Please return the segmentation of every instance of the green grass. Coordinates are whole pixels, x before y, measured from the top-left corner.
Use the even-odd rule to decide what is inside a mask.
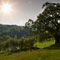
[[[37,42],[34,46],[38,47],[39,48],[45,48],[50,46],[56,43],[55,42],[54,40],[50,41],[46,41],[39,43],[41,42]]]
[[[55,50],[51,49],[53,50],[43,49],[39,49],[41,50],[29,51],[23,52],[10,55],[4,54],[0,55],[0,60],[60,60],[60,50]]]

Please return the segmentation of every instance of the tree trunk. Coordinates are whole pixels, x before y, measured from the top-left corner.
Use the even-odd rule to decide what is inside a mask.
[[[59,36],[56,36],[55,39],[55,44],[58,44],[60,41],[60,40]]]

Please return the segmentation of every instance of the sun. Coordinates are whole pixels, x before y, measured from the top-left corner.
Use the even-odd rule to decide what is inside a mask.
[[[3,13],[10,13],[12,10],[12,8],[10,4],[9,3],[5,3],[3,4],[2,4],[1,8]]]

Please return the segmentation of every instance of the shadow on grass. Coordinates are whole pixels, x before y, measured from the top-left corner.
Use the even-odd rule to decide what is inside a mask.
[[[10,55],[22,52],[28,51],[37,50],[41,48],[34,47],[30,49],[27,48],[20,50],[21,49],[17,50],[13,50],[7,53],[9,54],[6,55]]]
[[[43,49],[54,49],[57,50],[55,49],[60,49],[60,42],[59,44],[55,44],[45,48]]]

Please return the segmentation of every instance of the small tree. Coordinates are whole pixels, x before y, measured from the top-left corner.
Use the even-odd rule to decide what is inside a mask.
[[[29,50],[32,50],[34,46],[35,40],[36,39],[33,39],[32,37],[30,38],[26,41],[26,48],[27,46]]]
[[[19,42],[18,41],[21,52],[23,50],[25,45],[25,40],[23,36]]]

